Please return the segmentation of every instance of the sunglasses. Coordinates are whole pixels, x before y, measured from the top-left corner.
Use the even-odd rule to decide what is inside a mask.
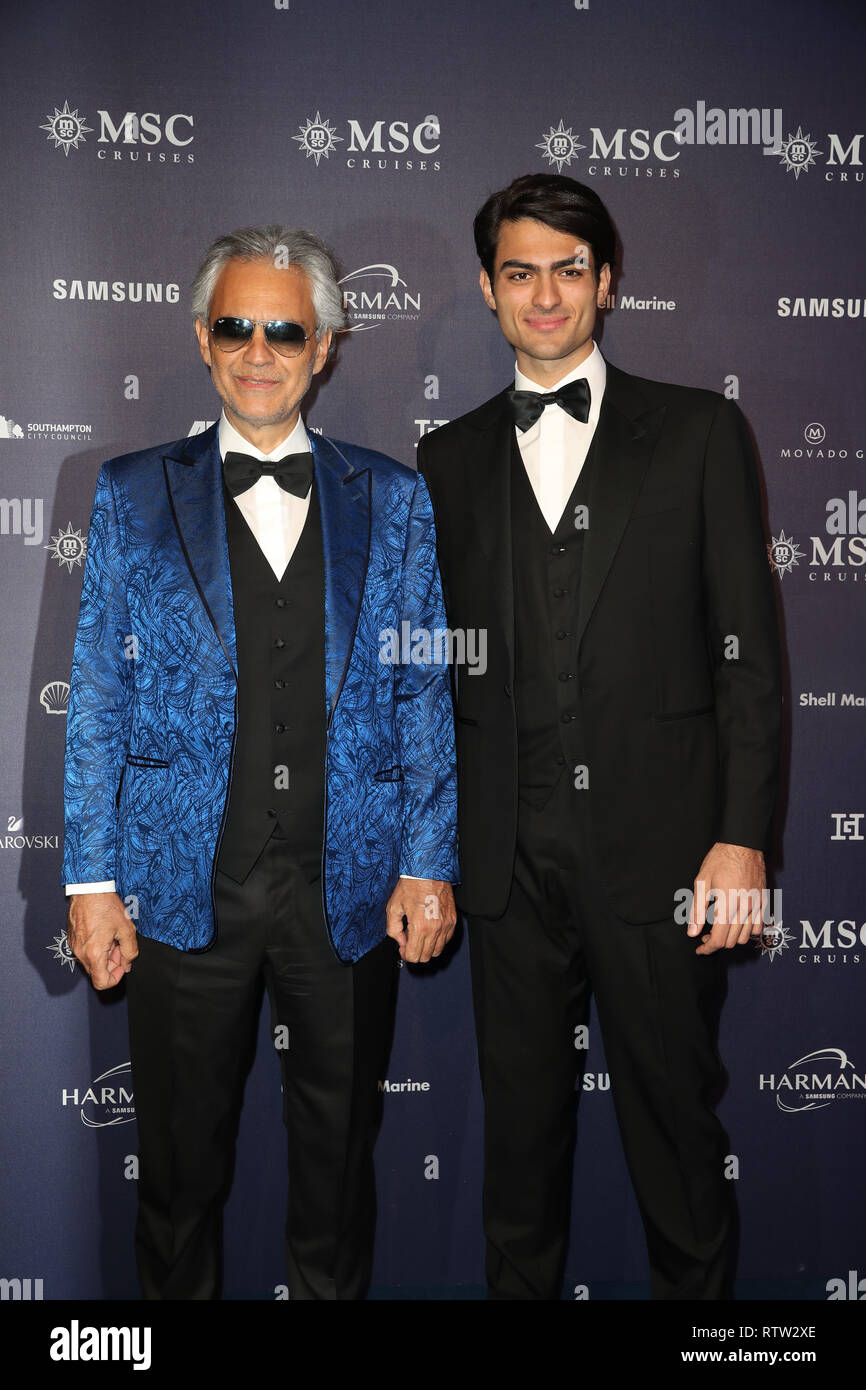
[[[216,347],[224,353],[233,353],[251,341],[256,327],[262,325],[267,343],[279,354],[286,357],[294,357],[302,353],[308,340],[314,335],[305,333],[302,325],[296,322],[279,320],[271,321],[252,320],[240,317],[219,317],[209,330]]]

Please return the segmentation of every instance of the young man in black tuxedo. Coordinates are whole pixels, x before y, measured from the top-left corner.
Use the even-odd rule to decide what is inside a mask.
[[[486,1115],[485,1220],[491,1298],[558,1299],[567,1244],[581,1050],[574,1045],[594,993],[620,1131],[648,1242],[653,1298],[716,1299],[732,1295],[736,1208],[723,1169],[727,1139],[714,1111],[725,1078],[715,1044],[724,984],[724,951],[760,932],[765,846],[776,793],[781,696],[776,621],[753,452],[738,406],[715,393],[645,380],[607,364],[592,339],[596,313],[608,295],[616,241],[610,217],[594,191],[562,175],[529,175],[489,198],[474,221],[482,294],[516,353],[515,386],[421,440],[417,456],[433,500],[449,625],[487,630],[487,671],[461,680],[456,696],[462,908],[468,916],[476,1022]],[[714,923],[707,922],[705,904],[711,889],[720,897]],[[695,888],[690,920],[674,912]]]

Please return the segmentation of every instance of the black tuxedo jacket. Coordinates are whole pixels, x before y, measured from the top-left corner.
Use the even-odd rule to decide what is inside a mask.
[[[628,922],[649,922],[671,915],[677,889],[690,888],[703,857],[715,840],[764,849],[776,795],[781,698],[775,605],[760,509],[756,465],[745,422],[737,406],[716,393],[636,378],[610,366],[595,440],[596,460],[584,554],[576,644],[590,785],[582,793],[589,847],[614,910]],[[505,392],[422,438],[417,459],[433,500],[449,627],[487,630],[487,668],[482,675],[455,668],[461,875],[460,906],[472,916],[498,917],[506,909],[514,860],[518,804],[510,464],[513,430]]]

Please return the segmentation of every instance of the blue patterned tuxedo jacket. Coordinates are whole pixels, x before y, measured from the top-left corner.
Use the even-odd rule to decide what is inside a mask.
[[[137,898],[139,932],[185,950],[206,949],[214,935],[212,879],[228,794],[236,720],[236,644],[217,430],[109,461],[100,470],[91,522],[71,680],[66,751],[64,883],[113,880],[122,899]],[[381,661],[383,630],[446,628],[427,485],[414,471],[380,454],[310,434],[323,531],[325,570],[327,740],[323,904],[335,952],[353,962],[385,937],[384,907],[399,875],[456,880],[456,785],[448,658],[402,664]]]

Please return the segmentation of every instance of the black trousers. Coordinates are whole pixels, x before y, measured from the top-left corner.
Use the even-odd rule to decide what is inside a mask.
[[[684,926],[668,920],[648,925],[628,925],[613,914],[597,881],[570,779],[564,775],[542,811],[521,802],[514,878],[508,908],[499,920],[471,919],[469,929],[474,1002],[485,1111],[484,1213],[490,1298],[557,1299],[561,1294],[569,1228],[577,1097],[584,1053],[575,1047],[575,1028],[588,1022],[591,992],[595,997],[619,1129],[648,1240],[653,1298],[716,1299],[731,1297],[736,1238],[736,1211],[730,1183],[723,1175],[728,1141],[714,1110],[725,1080],[717,1049],[718,1021],[726,983],[722,954],[698,957]]]
[[[136,1246],[140,1281],[145,1299],[214,1299],[220,1297],[222,1209],[230,1186],[243,1087],[253,1059],[263,988],[269,989],[274,1024],[283,1073],[284,1117],[288,1132],[287,1278],[290,1299],[362,1299],[369,1281],[375,1218],[375,1195],[372,1153],[380,1116],[379,1079],[384,1075],[393,1027],[397,958],[393,943],[387,940],[351,967],[336,960],[323,919],[320,881],[293,856],[291,843],[274,835],[242,886],[219,872],[216,877],[217,939],[210,951],[191,955],[140,935],[138,956],[127,979],[131,1056],[140,1142],[139,1195]]]

